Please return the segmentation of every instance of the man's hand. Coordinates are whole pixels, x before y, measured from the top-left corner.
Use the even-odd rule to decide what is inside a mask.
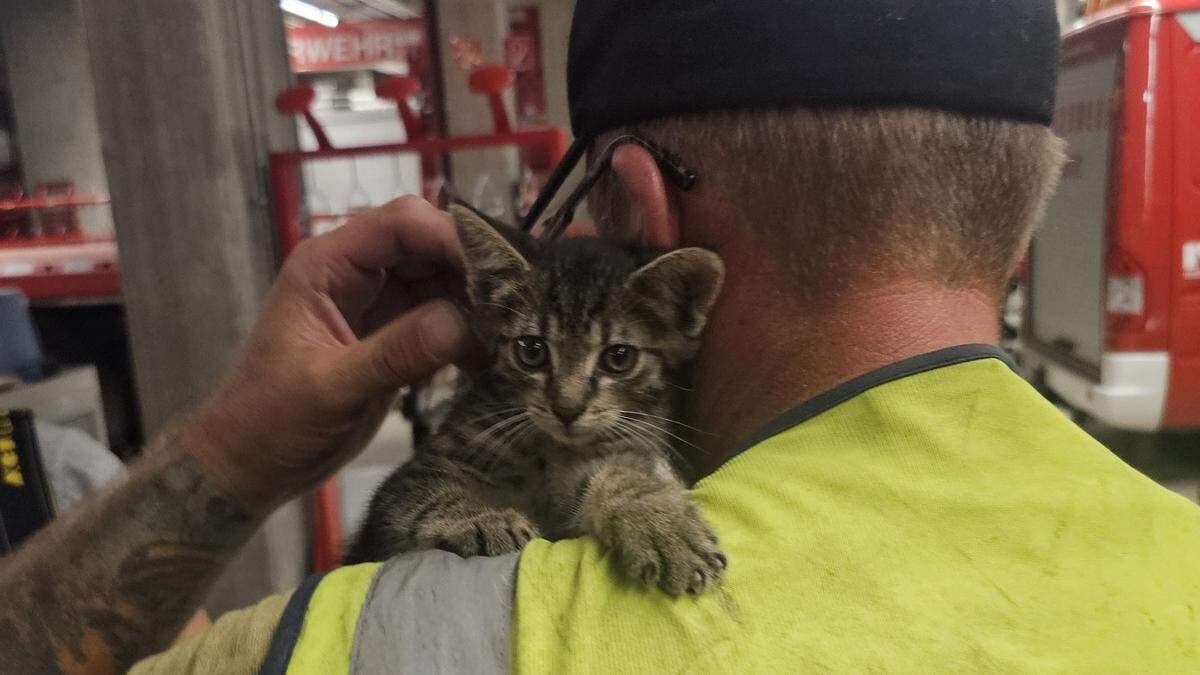
[[[374,434],[399,388],[421,380],[466,352],[469,331],[464,317],[451,301],[462,293],[459,246],[451,218],[419,198],[407,197],[354,217],[340,229],[304,243],[289,257],[236,366],[205,405],[182,429],[183,444],[230,495],[252,511],[262,512],[318,483],[359,452]]]

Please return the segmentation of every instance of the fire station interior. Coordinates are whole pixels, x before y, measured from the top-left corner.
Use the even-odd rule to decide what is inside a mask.
[[[0,481],[0,556],[113,480],[175,416],[204,397],[245,336],[282,261],[303,239],[336,229],[351,215],[410,193],[437,200],[448,188],[490,216],[509,221],[526,212],[571,138],[565,81],[572,0],[234,0],[218,3],[168,3],[194,20],[139,25],[129,20],[152,3],[130,0],[13,0],[0,3],[0,407],[6,417],[5,481]],[[1126,226],[1118,197],[1148,182],[1174,180],[1153,173],[1165,166],[1185,166],[1200,145],[1148,148],[1146,135],[1123,133],[1132,118],[1146,122],[1143,91],[1162,109],[1176,104],[1141,73],[1148,42],[1090,29],[1088,20],[1120,3],[1058,0],[1064,43],[1055,131],[1069,142],[1070,162],[1030,253],[1012,282],[1002,314],[1003,345],[1037,389],[1133,467],[1178,493],[1200,502],[1200,366],[1195,344],[1174,319],[1196,310],[1200,281],[1200,230],[1186,231],[1174,221],[1200,218],[1179,205],[1161,208],[1162,219]],[[355,528],[374,489],[430,429],[450,381],[439,377],[403,394],[369,447],[318,492],[295,500],[277,511],[224,574],[205,603],[210,618],[292,587],[336,561],[343,537]],[[1171,117],[1175,139],[1199,138],[1200,115]],[[1153,153],[1133,187],[1122,185],[1124,161]],[[422,139],[447,139],[442,145],[406,146]],[[8,479],[19,461],[22,480]]]

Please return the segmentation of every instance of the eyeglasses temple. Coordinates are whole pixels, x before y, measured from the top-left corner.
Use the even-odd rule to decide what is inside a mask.
[[[611,151],[605,153],[601,160],[595,164],[564,200],[561,208],[545,221],[541,237],[552,240],[558,238],[574,218],[574,214],[578,205],[611,164]]]
[[[585,152],[592,139],[588,137],[578,137],[569,147],[563,158],[548,179],[540,194],[525,217],[522,228],[528,232],[535,226],[539,219]]]
[[[580,182],[564,200],[560,209],[545,221],[541,235],[543,239],[554,240],[560,236],[573,219],[575,210],[603,173],[611,168],[611,162],[616,151],[620,146],[632,143],[638,145],[651,154],[656,164],[669,180],[683,191],[693,188],[699,176],[696,172],[684,166],[677,157],[636,133],[618,136],[607,145],[599,158]]]

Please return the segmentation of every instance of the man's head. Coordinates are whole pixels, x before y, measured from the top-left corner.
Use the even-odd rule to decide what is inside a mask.
[[[1052,0],[965,0],[956,3],[903,0],[758,0],[678,2],[666,0],[577,0],[568,73],[573,130],[595,152],[622,131],[635,130],[672,152],[701,175],[695,190],[683,193],[664,184],[648,154],[637,146],[622,147],[614,158],[612,174],[598,184],[589,205],[601,228],[663,245],[698,244],[760,261],[793,296],[878,277],[934,282],[958,288],[998,292],[1018,258],[1062,164],[1060,143],[1049,131],[1057,68],[1058,24]]]
[[[862,281],[915,280],[998,294],[1019,259],[1058,176],[1063,158],[1061,142],[1044,125],[916,108],[796,108],[680,116],[638,124],[638,131],[676,154],[702,177],[694,191],[672,197],[650,161],[632,156],[641,148],[622,149],[613,171],[593,189],[588,206],[600,229],[610,236],[652,237],[721,250],[736,236],[738,249],[750,251],[774,272],[783,290],[814,298]],[[644,229],[667,227],[681,209],[689,214],[679,219],[678,234],[646,233]],[[619,131],[603,133],[592,146],[602,149]]]

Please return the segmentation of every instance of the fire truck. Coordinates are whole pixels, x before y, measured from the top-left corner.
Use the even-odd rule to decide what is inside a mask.
[[[1117,428],[1142,431],[1200,428],[1200,0],[1139,0],[1101,8],[1077,22],[1064,34],[1055,129],[1069,144],[1069,163],[1028,258],[1019,357],[1040,386],[1072,408]]]

